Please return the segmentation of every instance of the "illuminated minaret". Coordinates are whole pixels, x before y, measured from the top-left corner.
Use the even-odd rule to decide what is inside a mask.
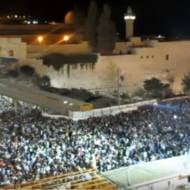
[[[126,14],[125,13],[124,18],[126,25],[126,39],[130,39],[129,38],[134,36],[134,22],[136,18],[136,17],[133,12],[131,7],[128,7]]]

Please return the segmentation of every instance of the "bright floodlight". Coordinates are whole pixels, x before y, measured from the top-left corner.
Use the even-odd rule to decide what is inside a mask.
[[[41,43],[44,41],[44,37],[42,36],[38,36],[37,40],[40,44]]]
[[[135,20],[136,18],[136,16],[132,15],[125,15],[124,18],[126,20]]]
[[[35,24],[38,24],[38,21],[35,20],[31,23]]]
[[[69,35],[65,35],[64,34],[63,39],[64,42],[68,42],[70,40],[70,36]]]

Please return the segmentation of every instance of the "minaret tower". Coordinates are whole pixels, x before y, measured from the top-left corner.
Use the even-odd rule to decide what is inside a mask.
[[[134,36],[134,22],[136,18],[135,14],[133,12],[131,7],[128,7],[126,14],[125,13],[124,18],[126,25],[126,39],[130,39],[129,38]]]

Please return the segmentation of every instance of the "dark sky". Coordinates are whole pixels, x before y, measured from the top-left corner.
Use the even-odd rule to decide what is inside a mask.
[[[124,26],[123,15],[128,5],[132,6],[137,18],[135,25],[136,34],[141,35],[157,34],[161,34],[173,37],[185,38],[190,37],[190,0],[97,0],[100,8],[103,3],[107,2],[111,7],[113,14],[113,18],[116,23],[118,32],[123,33],[124,31]],[[63,20],[65,13],[69,10],[77,7],[79,10],[86,11],[90,0],[1,0],[0,8],[1,14],[8,13],[25,13],[49,19],[58,21]]]

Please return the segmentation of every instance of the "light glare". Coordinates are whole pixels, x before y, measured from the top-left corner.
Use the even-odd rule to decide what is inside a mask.
[[[129,15],[125,15],[124,18],[126,20],[135,20],[137,18],[135,16]]]
[[[63,41],[66,42],[70,40],[70,36],[68,35],[64,35],[63,37]]]
[[[42,36],[38,36],[37,40],[40,44],[41,43],[44,41],[44,37]]]

